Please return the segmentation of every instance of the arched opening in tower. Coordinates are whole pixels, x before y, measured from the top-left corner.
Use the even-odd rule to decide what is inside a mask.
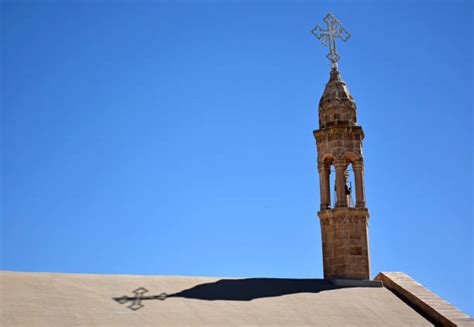
[[[337,182],[336,177],[337,179],[336,169],[333,161],[327,163],[329,170],[329,189],[331,190],[330,199],[330,208],[334,208],[343,206],[352,208],[356,207],[355,197],[356,187],[354,172],[354,170],[352,166],[352,162],[348,162],[343,174],[344,182],[344,189],[342,193],[344,197],[344,201],[338,201]]]
[[[346,202],[348,207],[356,207],[354,198],[355,190],[355,183],[354,172],[353,167],[351,162],[349,162],[344,175],[345,175],[345,190]]]
[[[330,185],[331,195],[331,199],[330,204],[331,202],[330,208],[335,208],[336,206],[337,201],[336,182],[336,172],[334,164],[331,161],[330,168]]]

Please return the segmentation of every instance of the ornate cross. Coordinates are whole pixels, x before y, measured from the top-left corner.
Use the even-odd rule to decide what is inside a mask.
[[[352,35],[344,28],[342,26],[341,22],[334,17],[331,13],[328,13],[323,20],[327,24],[327,29],[325,30],[318,25],[315,26],[311,31],[312,34],[323,43],[326,47],[329,43],[329,49],[330,51],[327,57],[331,62],[332,66],[336,66],[336,64],[340,57],[336,50],[336,42],[335,38],[339,37],[344,42],[348,40]]]

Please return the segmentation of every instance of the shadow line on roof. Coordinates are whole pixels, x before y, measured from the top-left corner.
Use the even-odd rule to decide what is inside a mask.
[[[127,307],[133,310],[137,310],[143,307],[142,301],[151,300],[164,300],[172,298],[179,298],[194,299],[212,301],[250,301],[256,299],[280,296],[299,293],[315,293],[343,288],[348,286],[337,286],[326,280],[320,279],[294,279],[272,278],[249,278],[245,279],[222,279],[215,282],[200,284],[176,293],[169,294],[165,293],[149,296],[143,295],[149,291],[142,286],[134,291],[135,296],[125,296],[114,298],[114,300],[122,304],[129,302],[132,303]]]

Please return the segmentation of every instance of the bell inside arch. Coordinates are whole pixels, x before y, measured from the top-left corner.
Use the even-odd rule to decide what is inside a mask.
[[[344,195],[346,198],[345,204],[346,202],[347,207],[355,208],[356,206],[354,199],[355,189],[353,186],[355,185],[354,173],[350,162],[344,173],[344,187],[345,185]],[[337,184],[335,178],[335,169],[331,169],[331,177],[330,184],[334,186],[333,189],[333,193],[331,199],[331,208],[335,208],[338,201],[337,196]]]
[[[354,176],[351,163],[349,164],[344,174],[345,180],[345,188],[346,202],[348,207],[355,207],[355,203],[353,197],[353,193],[354,193],[353,189],[353,185],[355,185],[354,180]]]

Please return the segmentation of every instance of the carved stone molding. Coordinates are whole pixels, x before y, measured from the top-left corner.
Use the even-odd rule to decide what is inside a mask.
[[[369,211],[365,208],[351,208],[345,207],[347,208],[337,208],[319,211],[318,214],[320,221],[322,225],[328,225],[332,223],[363,223],[367,224],[369,219]]]
[[[353,164],[353,166],[354,170],[363,170],[363,161],[362,157],[358,158],[357,158]]]
[[[333,155],[334,153],[335,161],[335,165],[346,165],[344,157],[345,152],[346,152],[345,150],[340,148],[337,148],[332,151]]]
[[[350,216],[346,217],[320,217],[321,226],[322,225],[329,225],[333,223],[338,223],[336,224],[343,223],[362,223],[367,224],[369,219],[368,217]]]
[[[316,139],[317,144],[319,144],[336,140],[359,141],[362,141],[364,138],[364,134],[360,126],[344,127],[336,126],[334,127],[330,127],[316,131],[314,131],[314,135]]]
[[[322,161],[318,161],[318,171],[321,172],[328,171],[329,173],[330,169],[330,164],[329,164],[326,162]]]

